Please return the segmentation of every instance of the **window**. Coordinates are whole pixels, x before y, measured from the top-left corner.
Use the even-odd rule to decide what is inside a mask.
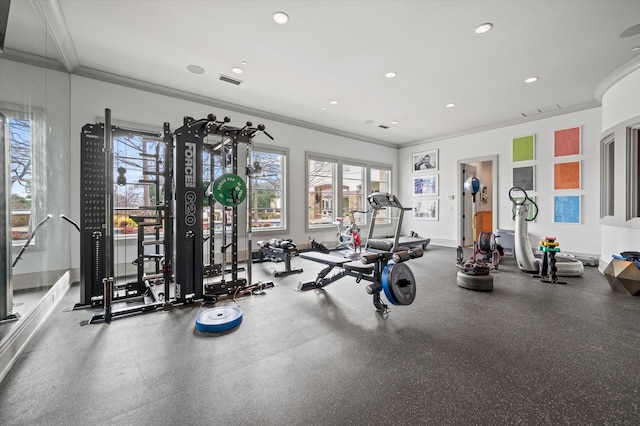
[[[205,191],[203,218],[204,237],[208,238],[212,224],[213,222],[214,232],[222,232],[222,213],[223,209],[221,204],[216,202],[210,190],[210,184],[224,173],[222,165],[222,157],[220,154],[220,150],[229,145],[227,139],[221,139],[215,135],[208,135],[203,146],[203,164],[202,169],[203,183],[203,187]],[[231,221],[231,212],[227,212],[226,222],[229,230]],[[227,157],[225,157],[225,162],[227,161]]]
[[[391,193],[391,169],[372,166],[370,170],[370,187],[372,189],[368,192],[378,192]],[[388,213],[388,208],[379,211],[376,217],[376,223],[390,223],[390,217]]]
[[[275,148],[269,148],[255,145],[251,157],[251,163],[248,168],[251,173],[249,177],[251,185],[251,229],[256,231],[265,230],[280,230],[286,228],[285,214],[286,206],[285,176],[287,151]]]
[[[123,134],[115,133],[113,138],[114,160],[114,168],[113,172],[114,182],[114,236],[119,237],[138,232],[138,221],[157,215],[157,210],[153,207],[162,204],[162,187],[164,183],[162,178],[164,154],[164,145],[159,139],[145,137],[139,134],[127,132]],[[143,229],[145,233],[156,233],[155,227],[147,226]],[[156,222],[160,222],[159,215]]]
[[[637,191],[640,191],[640,123],[627,129],[627,178],[627,220],[635,219],[640,217],[640,196]]]
[[[308,228],[314,228],[334,226],[338,217],[348,217],[353,213],[357,224],[366,225],[368,215],[355,212],[368,210],[366,199],[367,194],[375,191],[390,192],[390,185],[391,167],[361,163],[354,159],[330,158],[317,154],[307,153],[307,175],[308,189],[307,204],[308,211],[307,222]],[[378,213],[376,221],[385,223],[389,221],[386,211]]]
[[[601,202],[601,206],[600,217],[610,216],[614,216],[614,192],[615,146],[615,139],[613,134],[611,134],[602,139],[600,148],[601,152],[601,185],[600,183],[601,192],[600,196]]]
[[[10,137],[10,146],[11,168],[10,172],[11,180],[11,232],[13,241],[19,241],[28,239],[32,231],[32,162],[32,123],[30,119],[25,119],[10,117],[7,119]]]
[[[0,112],[5,116],[8,130],[10,158],[11,214],[11,237],[14,244],[22,245],[30,237],[34,226],[46,213],[36,214],[38,203],[38,188],[40,188],[33,165],[38,161],[34,157],[38,146],[44,146],[42,126],[42,111],[36,108],[29,108],[3,102],[0,106]],[[38,176],[46,176],[46,171],[40,170]]]
[[[334,213],[337,209],[335,204],[336,198],[334,195],[334,183],[336,178],[337,160],[326,160],[309,157],[307,161],[308,168],[307,172],[308,180],[308,222],[309,226],[325,225],[334,223]]]
[[[342,168],[342,218],[350,218],[343,223],[347,223],[351,220],[350,215],[354,214],[355,222],[358,225],[366,223],[366,215],[360,212],[367,210],[363,207],[364,199],[363,195],[364,185],[364,175],[365,167],[358,165],[343,163]]]

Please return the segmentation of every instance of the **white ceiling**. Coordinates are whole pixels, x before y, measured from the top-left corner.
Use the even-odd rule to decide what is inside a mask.
[[[598,86],[616,69],[640,58],[640,28],[634,28],[621,37],[622,32],[640,23],[640,0],[542,0],[530,1],[398,0],[390,1],[316,0],[281,1],[199,0],[13,0],[5,45],[8,52],[42,53],[25,35],[25,13],[44,12],[59,50],[58,60],[72,73],[132,84],[132,80],[158,91],[176,91],[207,99],[209,103],[374,142],[397,145],[431,140],[587,108],[599,105]],[[272,16],[275,11],[285,11],[291,19],[286,25],[275,24]],[[486,21],[494,24],[492,31],[478,35],[473,30]],[[237,86],[218,80],[220,73],[243,81]],[[205,68],[205,74],[192,74],[186,67],[193,64]],[[524,84],[525,77],[539,76],[537,83]],[[233,74],[231,67],[243,67],[244,74]],[[384,78],[387,71],[396,71],[397,78]]]

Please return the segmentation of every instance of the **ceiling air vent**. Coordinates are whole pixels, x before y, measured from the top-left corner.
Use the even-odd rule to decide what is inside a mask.
[[[218,78],[222,81],[236,85],[240,85],[242,82],[242,81],[231,77],[220,74]]]
[[[378,127],[383,129],[387,129],[390,127],[385,125],[384,125],[379,125]]]
[[[523,117],[527,117],[543,113],[551,112],[556,110],[560,110],[562,108],[557,104],[555,104],[550,106],[538,108],[534,110],[522,112],[520,113]]]

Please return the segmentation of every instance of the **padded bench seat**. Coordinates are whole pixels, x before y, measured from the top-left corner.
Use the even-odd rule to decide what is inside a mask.
[[[374,270],[374,264],[364,264],[359,260],[357,261],[353,261],[343,264],[342,268],[348,271],[351,271],[368,275],[372,274]]]
[[[372,274],[374,270],[374,264],[365,264],[360,260],[354,260],[329,254],[320,253],[320,252],[311,251],[309,252],[300,253],[300,257],[306,259],[322,263],[334,267],[339,267],[349,271],[365,274]]]
[[[306,259],[325,264],[330,266],[337,267],[342,267],[346,263],[351,262],[351,260],[346,258],[314,251],[304,252],[299,254],[300,257]]]

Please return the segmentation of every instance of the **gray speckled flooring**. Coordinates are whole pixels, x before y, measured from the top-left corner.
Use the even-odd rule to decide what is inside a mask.
[[[90,311],[64,311],[78,301],[79,287],[74,285],[0,386],[0,425],[175,425],[265,425],[428,424],[439,425],[640,424],[640,299],[612,292],[598,269],[586,266],[584,278],[567,278],[568,286],[544,284],[517,269],[513,258],[505,258],[494,276],[493,292],[474,292],[456,286],[455,250],[431,245],[423,257],[409,262],[418,282],[417,300],[410,306],[393,308],[386,318],[374,312],[371,298],[353,278],[344,278],[321,290],[294,292],[299,280],[311,280],[322,265],[298,258],[291,263],[306,270],[303,274],[273,279],[279,285],[263,294],[238,301],[245,314],[241,326],[223,334],[203,334],[194,330],[196,314],[212,306],[195,306],[113,320],[112,324],[78,325],[92,315]],[[254,265],[254,279],[264,278],[284,264],[265,263]]]

